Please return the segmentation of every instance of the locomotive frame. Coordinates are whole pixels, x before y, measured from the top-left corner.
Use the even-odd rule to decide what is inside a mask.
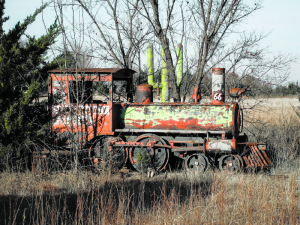
[[[265,152],[266,144],[247,142],[247,134],[241,134],[243,125],[242,110],[238,103],[225,103],[224,89],[224,69],[213,68],[213,84],[213,103],[200,104],[195,90],[195,103],[153,102],[153,91],[151,85],[143,84],[136,87],[136,91],[134,96],[133,77],[134,71],[129,69],[109,68],[93,68],[91,69],[80,69],[54,70],[48,71],[50,75],[48,93],[52,118],[51,132],[56,142],[71,144],[70,139],[84,149],[88,157],[95,166],[106,163],[118,170],[125,166],[130,166],[139,171],[149,167],[159,171],[165,170],[167,165],[173,165],[182,161],[188,170],[205,172],[212,164],[229,173],[234,173],[247,169],[264,168],[273,165]],[[233,89],[237,96],[240,89]],[[94,95],[101,90],[101,97]]]

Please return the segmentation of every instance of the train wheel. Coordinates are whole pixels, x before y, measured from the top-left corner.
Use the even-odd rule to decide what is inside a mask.
[[[231,174],[239,172],[242,168],[242,162],[240,161],[240,157],[236,155],[225,155],[221,157],[219,161],[219,168],[221,171],[225,171],[227,173]]]
[[[240,164],[240,168],[239,172],[241,172],[245,169],[244,165],[245,167],[244,162],[244,161],[240,155],[235,155],[238,157]]]
[[[164,170],[168,162],[169,158],[169,153],[168,149],[164,148],[150,147],[156,144],[166,145],[165,141],[163,139],[156,135],[152,134],[146,134],[138,137],[135,141],[136,142],[140,142],[147,143],[148,147],[132,147],[129,151],[129,157],[130,161],[134,168],[138,171],[143,171],[145,172],[148,168],[152,168],[156,170],[156,171],[160,171]]]
[[[186,164],[186,168],[194,172],[205,172],[207,169],[209,165],[209,162],[207,157],[203,154],[194,154],[188,157]]]
[[[108,171],[115,172],[119,171],[126,163],[128,156],[127,150],[123,147],[115,147],[113,146],[113,142],[114,142],[122,141],[122,139],[118,137],[104,137],[97,139],[93,145],[90,150],[90,156],[94,167],[100,170],[104,170]]]

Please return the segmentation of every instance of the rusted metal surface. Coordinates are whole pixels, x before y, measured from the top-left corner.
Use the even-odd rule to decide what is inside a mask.
[[[105,105],[90,104],[86,105],[82,105],[78,110],[76,106],[70,107],[61,105],[57,106],[53,106],[52,111],[52,131],[58,135],[67,132],[75,134],[80,132],[80,139],[76,141],[84,141],[93,139],[95,137],[102,135],[113,135],[114,133],[112,130],[111,112],[110,105]]]
[[[55,74],[60,72],[60,70],[55,70],[49,71],[51,80],[49,87],[49,100],[52,104],[51,110],[52,118],[52,130],[60,140],[64,135],[62,134],[81,134],[76,138],[78,143],[87,141],[97,136],[106,134],[107,135],[113,135],[112,126],[112,87],[109,88],[107,103],[99,104],[93,103],[93,96],[90,96],[82,102],[72,102],[70,86],[71,86],[71,82],[82,82],[82,76],[71,74],[72,71],[76,71],[70,69],[70,73],[68,69],[68,74]],[[108,73],[121,71],[118,69],[105,69],[103,70],[98,70],[109,74],[101,75],[95,74],[84,76],[84,82],[91,81],[99,81],[112,83],[113,75]],[[89,72],[93,72],[93,69],[85,69]],[[87,89],[85,93],[89,93]]]
[[[208,169],[209,165],[209,161],[207,157],[202,153],[201,154],[197,153],[198,154],[193,154],[189,156],[188,160],[186,162],[186,168],[195,172],[204,172]]]
[[[190,151],[204,151],[204,146],[186,147],[178,147],[170,145],[167,145],[155,143],[150,142],[150,141],[145,143],[145,142],[128,141],[126,142],[118,142],[114,143],[114,146],[134,147],[141,147],[160,148],[164,148],[169,149],[175,152]]]
[[[255,143],[246,143],[246,145],[248,148],[248,153],[242,157],[245,163],[245,167],[248,168],[253,168],[258,167],[262,168],[269,167],[273,164],[272,163],[266,153],[264,149],[266,149],[263,147],[259,148],[257,147],[261,144]]]
[[[153,102],[153,87],[150,85],[146,84],[143,84],[136,86],[136,89],[135,102],[139,104],[148,104]]]
[[[119,129],[121,128],[128,129],[151,129],[174,130],[190,130],[221,131],[232,132],[237,129],[235,121],[236,121],[237,115],[236,110],[237,104],[228,103],[220,105],[204,104],[198,105],[200,104],[174,103],[155,103],[147,105],[127,105],[121,109],[121,121]]]
[[[242,167],[242,163],[241,158],[237,155],[223,155],[219,160],[219,168],[221,171],[225,171],[227,173],[236,173],[240,171],[241,171]]]
[[[221,68],[213,68],[213,100],[211,104],[200,104],[200,94],[199,89],[195,91],[195,103],[153,103],[153,93],[152,86],[146,84],[137,86],[135,96],[136,102],[132,103],[132,70],[120,69],[94,69],[71,70],[50,70],[49,95],[49,102],[53,105],[50,107],[52,116],[52,129],[54,137],[61,140],[65,140],[68,145],[72,140],[83,145],[91,142],[88,154],[94,165],[105,165],[100,163],[108,160],[118,169],[129,163],[139,172],[147,167],[159,171],[164,170],[169,161],[170,151],[174,157],[183,159],[187,168],[196,171],[204,171],[212,164],[219,164],[219,168],[229,173],[235,173],[244,169],[263,168],[273,165],[265,152],[265,145],[257,143],[247,142],[247,136],[240,135],[242,128],[242,111],[237,103],[224,103],[225,96],[224,79],[225,70]],[[117,90],[124,86],[125,102],[120,102],[120,95],[117,99]],[[98,92],[104,92],[104,97],[95,97],[93,93],[96,81]],[[238,95],[244,90],[234,89],[231,94]],[[75,98],[74,89],[76,83],[77,99]]]
[[[194,103],[199,103],[201,99],[201,91],[199,87],[196,87],[194,90],[194,92],[192,96],[193,100],[194,98]]]
[[[230,91],[230,93],[229,93],[231,97],[236,98],[240,97],[245,91],[247,89],[243,88],[231,88]]]
[[[135,71],[127,69],[117,68],[77,68],[79,69],[73,68],[69,68],[67,69],[59,69],[49,70],[48,73],[55,73],[64,74],[68,74],[73,73],[71,74],[78,73],[94,73],[107,74],[111,74],[119,72],[120,73],[128,73],[129,70],[132,73],[136,72]]]
[[[138,146],[130,148],[129,153],[129,158],[131,163],[136,170],[140,171],[144,170],[148,168],[152,168],[158,171],[164,170],[168,162],[169,158],[169,150],[165,148],[161,147],[156,146],[163,145],[161,146],[166,145],[165,141],[159,137],[153,134],[150,135],[146,134],[142,135],[135,140],[135,143],[142,143],[146,145],[146,147],[144,146]]]
[[[136,129],[134,128],[128,129],[122,128],[124,129],[116,129],[113,131],[118,132],[135,133],[142,133],[140,132],[147,133],[152,133],[150,132],[157,133],[168,133],[185,134],[222,134],[226,133],[226,131],[225,130],[219,131],[221,130],[209,130],[211,131],[205,130],[187,130],[189,129],[181,130],[175,130],[167,129],[169,130],[159,129]]]
[[[120,137],[107,137],[103,136],[103,137],[98,138],[90,148],[89,151],[89,156],[94,164],[94,165],[98,165],[100,169],[109,168],[109,166],[112,171],[117,171],[123,167],[126,163],[128,158],[128,150],[122,146],[115,146],[114,143],[123,141]]]

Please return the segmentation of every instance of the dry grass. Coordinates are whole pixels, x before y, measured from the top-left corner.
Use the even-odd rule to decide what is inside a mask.
[[[5,172],[0,174],[0,224],[162,224],[300,224],[300,168],[300,138],[299,119],[290,105],[299,106],[299,101],[295,99],[274,99],[266,101],[253,111],[245,110],[245,117],[250,118],[245,125],[245,133],[250,134],[250,139],[266,142],[274,165],[271,176],[269,173],[227,175],[217,171],[209,171],[203,174],[190,174],[185,172],[161,174],[150,179],[146,178],[143,174],[133,174],[123,177],[118,174],[113,176],[84,170],[76,172],[72,170],[46,173],[16,172]],[[245,100],[243,104],[253,105],[253,100]]]
[[[300,105],[300,101],[295,98],[273,98],[271,99],[247,99],[243,100],[241,105],[244,109],[244,117],[247,121],[252,122],[258,122],[274,124],[281,125],[286,125],[283,123],[297,123],[297,125],[300,125],[300,120],[292,108],[294,107],[298,108]]]
[[[17,198],[10,196],[0,197],[2,209],[6,208],[7,212],[6,217],[1,214],[2,222],[11,222],[17,224],[27,223],[32,224],[300,224],[300,204],[299,193],[300,187],[298,175],[291,174],[285,177],[270,176],[263,174],[246,174],[228,175],[217,172],[210,171],[205,174],[201,174],[194,177],[188,177],[183,173],[177,173],[169,174],[167,179],[164,174],[151,179],[141,179],[137,177],[126,178],[122,181],[101,181],[98,186],[86,191],[79,191],[75,194],[68,194],[58,193],[54,190],[42,195],[33,195],[29,197]]]
[[[281,170],[282,173],[292,172],[296,171],[300,164],[299,158],[300,154],[300,119],[295,112],[294,108],[298,110],[300,103],[298,99],[294,98],[284,99],[286,98],[276,98],[274,99],[247,100],[243,101],[244,111],[245,124],[244,125],[244,132],[248,134],[250,138],[250,141],[255,141],[267,143],[269,152],[268,153],[271,157],[274,164],[277,170]],[[256,106],[252,109],[246,109],[252,107]]]

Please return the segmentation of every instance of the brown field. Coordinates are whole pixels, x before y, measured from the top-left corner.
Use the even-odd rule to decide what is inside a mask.
[[[7,171],[0,174],[0,224],[300,224],[300,128],[300,120],[293,108],[297,111],[300,104],[297,98],[268,99],[267,101],[243,99],[245,124],[244,131],[249,135],[251,140],[266,142],[268,146],[268,153],[275,165],[268,171],[255,173],[228,175],[215,170],[208,171],[202,174],[191,174],[186,171],[170,171],[158,175],[152,178],[146,178],[145,174],[133,173],[122,177],[121,174],[112,175],[103,173],[96,173],[82,169],[77,171],[69,170],[62,171],[18,172]]]
[[[297,115],[293,109],[294,108],[299,110],[298,107],[300,107],[300,101],[296,98],[272,98],[270,99],[256,99],[258,100],[250,99],[246,99],[242,101],[242,105],[245,113],[244,118],[250,121],[256,122],[256,120],[269,123],[278,124],[282,122],[300,122],[300,120]]]

